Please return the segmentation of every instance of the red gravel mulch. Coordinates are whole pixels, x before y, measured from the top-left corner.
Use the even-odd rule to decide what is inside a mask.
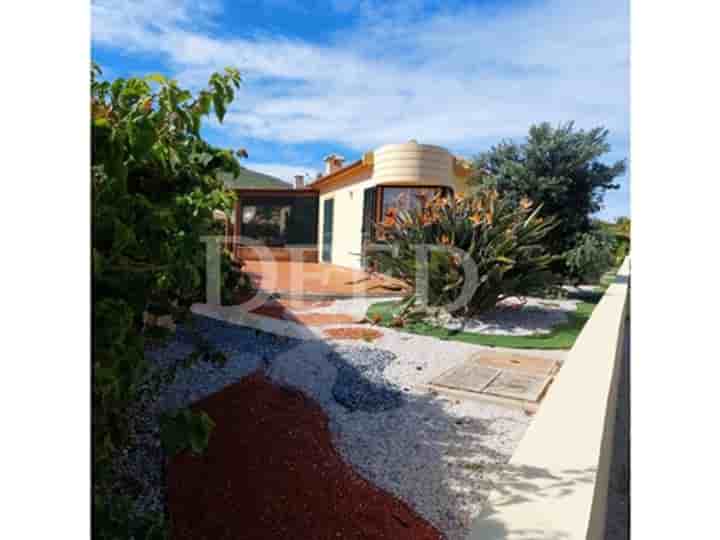
[[[334,302],[331,300],[317,300],[295,299],[281,299],[277,301],[289,309],[295,311],[300,311],[309,310],[331,306]]]
[[[358,322],[358,318],[347,314],[337,313],[296,313],[294,316],[297,321],[307,326],[319,326],[335,324],[348,324]]]
[[[383,336],[381,332],[375,329],[354,327],[343,327],[341,328],[335,328],[325,329],[322,333],[326,336],[333,339],[347,339],[356,340],[373,341]]]
[[[327,418],[319,405],[299,392],[279,387],[258,372],[197,403],[193,408],[206,411],[216,423],[206,454],[197,457],[186,452],[171,459],[168,470],[168,504],[172,523],[174,540],[273,540],[277,539],[300,540],[373,539],[411,540],[440,539],[443,535],[401,501],[364,480],[343,461],[332,445]]]

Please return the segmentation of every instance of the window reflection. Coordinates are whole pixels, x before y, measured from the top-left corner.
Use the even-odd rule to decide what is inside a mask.
[[[264,245],[277,246],[285,245],[287,243],[288,229],[292,206],[285,204],[279,204],[265,203],[267,204],[247,205],[243,205],[242,210],[242,235],[261,241]]]
[[[445,197],[450,191],[449,188],[441,187],[383,187],[382,192],[382,211],[381,220],[386,223],[394,221],[396,216],[399,211],[414,211],[420,208],[428,201],[438,193]]]

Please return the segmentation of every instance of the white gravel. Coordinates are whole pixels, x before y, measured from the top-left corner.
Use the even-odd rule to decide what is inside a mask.
[[[142,485],[132,491],[142,509],[155,510],[162,508],[164,493],[162,474],[163,454],[158,441],[157,416],[160,411],[186,405],[239,380],[255,369],[264,368],[273,381],[299,389],[319,402],[328,416],[334,443],[345,460],[370,481],[402,499],[445,534],[449,540],[460,540],[466,537],[472,520],[480,513],[496,476],[510,457],[531,419],[521,410],[474,400],[444,397],[427,388],[426,384],[436,376],[466,360],[469,355],[488,347],[447,341],[380,328],[383,336],[372,343],[278,338],[266,333],[198,316],[200,330],[208,341],[228,354],[229,363],[222,368],[203,363],[181,373],[172,384],[149,396],[148,408],[138,421],[139,431],[134,449],[119,459],[118,466]],[[181,328],[178,337],[169,347],[148,354],[153,364],[161,366],[177,362],[192,350]],[[542,351],[536,354],[560,356],[564,353]]]
[[[434,324],[452,330],[462,329],[467,332],[492,335],[505,335],[520,336],[549,334],[555,326],[568,322],[568,314],[576,310],[579,300],[561,299],[546,299],[527,296],[522,304],[515,298],[508,299],[499,303],[498,307],[477,318],[464,320],[464,329],[462,319],[447,314],[440,319],[428,321]],[[349,314],[359,321],[363,318],[371,304],[388,301],[398,301],[397,297],[385,298],[357,298],[336,300],[331,305],[313,308],[306,311],[314,313]]]
[[[577,309],[578,300],[553,300],[531,297],[527,297],[525,303],[521,303],[515,299],[509,299],[502,302],[494,309],[477,318],[465,320],[464,329],[462,319],[449,316],[431,322],[451,330],[457,330],[461,329],[467,332],[494,335],[503,335],[522,336],[547,334],[551,332],[554,327],[568,321],[568,314]]]
[[[306,341],[273,359],[268,375],[278,383],[298,388],[318,401],[329,416],[334,443],[345,460],[370,481],[401,498],[453,540],[465,539],[469,531],[469,524],[480,512],[498,471],[509,458],[531,419],[520,410],[474,400],[447,398],[425,388],[424,384],[436,375],[466,360],[469,354],[483,348],[467,344],[442,342],[423,336],[411,336],[383,328],[384,337],[372,344],[344,343],[333,346],[321,341]],[[401,391],[405,399],[401,406],[378,412],[350,411],[335,401],[332,390],[339,370],[328,359],[336,349],[348,365],[361,366],[367,362],[368,350],[392,351],[395,358],[383,372],[387,384]]]
[[[353,298],[334,300],[329,306],[315,307],[306,311],[316,313],[338,314],[339,313],[351,315],[359,320],[365,317],[368,309],[372,304],[389,301],[398,301],[399,297],[359,297]]]

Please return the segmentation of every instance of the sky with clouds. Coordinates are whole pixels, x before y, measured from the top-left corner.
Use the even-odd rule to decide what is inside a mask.
[[[471,157],[505,138],[521,140],[532,123],[575,121],[580,128],[608,127],[612,149],[605,160],[629,159],[629,0],[408,0],[400,2],[364,0],[92,0],[92,54],[108,78],[162,72],[179,80],[182,85],[196,89],[203,86],[212,72],[232,65],[242,72],[243,85],[223,124],[208,122],[203,133],[218,146],[247,149],[250,157],[244,165],[288,180],[298,172],[313,175],[322,168],[322,156],[335,151],[351,160],[383,144],[412,140],[445,146],[458,156]],[[629,215],[629,177],[620,178],[621,189],[607,193],[601,218]]]

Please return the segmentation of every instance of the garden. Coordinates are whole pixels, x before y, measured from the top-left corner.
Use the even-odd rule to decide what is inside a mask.
[[[469,193],[433,197],[414,211],[399,211],[375,225],[391,250],[371,255],[378,268],[410,285],[407,297],[369,305],[361,343],[330,332],[326,341],[289,338],[194,314],[190,308],[205,295],[205,237],[223,234],[212,213],[230,211],[234,198],[218,177],[238,172],[243,151],[215,148],[202,137],[202,121],[212,114],[221,123],[242,79],[234,68],[212,75],[206,88],[194,94],[161,75],[107,81],[94,65],[91,82],[93,285],[93,535],[102,539],[139,538],[464,538],[496,478],[532,419],[532,411],[443,393],[429,383],[488,347],[556,351],[570,348],[629,247],[629,220],[608,224],[593,218],[625,162],[606,165],[599,158],[609,151],[606,129],[578,130],[573,124],[532,126],[525,143],[504,142],[477,156]],[[224,251],[219,263],[224,303],[249,291],[249,282]],[[548,381],[558,364],[540,353],[534,360]],[[417,245],[430,246],[423,264],[417,256]]]
[[[369,257],[382,271],[412,284],[412,293],[401,301],[380,302],[369,307],[367,318],[375,324],[438,338],[489,346],[528,349],[569,349],[629,250],[629,220],[623,217],[615,224],[604,223],[590,217],[601,207],[602,191],[616,187],[611,180],[625,169],[622,162],[609,166],[594,161],[610,148],[603,142],[608,133],[600,128],[586,133],[574,130],[572,123],[556,129],[544,124],[532,127],[526,144],[502,143],[475,159],[472,193],[433,197],[415,211],[398,210],[376,225],[384,246]],[[429,246],[423,257],[418,257],[418,246]]]

